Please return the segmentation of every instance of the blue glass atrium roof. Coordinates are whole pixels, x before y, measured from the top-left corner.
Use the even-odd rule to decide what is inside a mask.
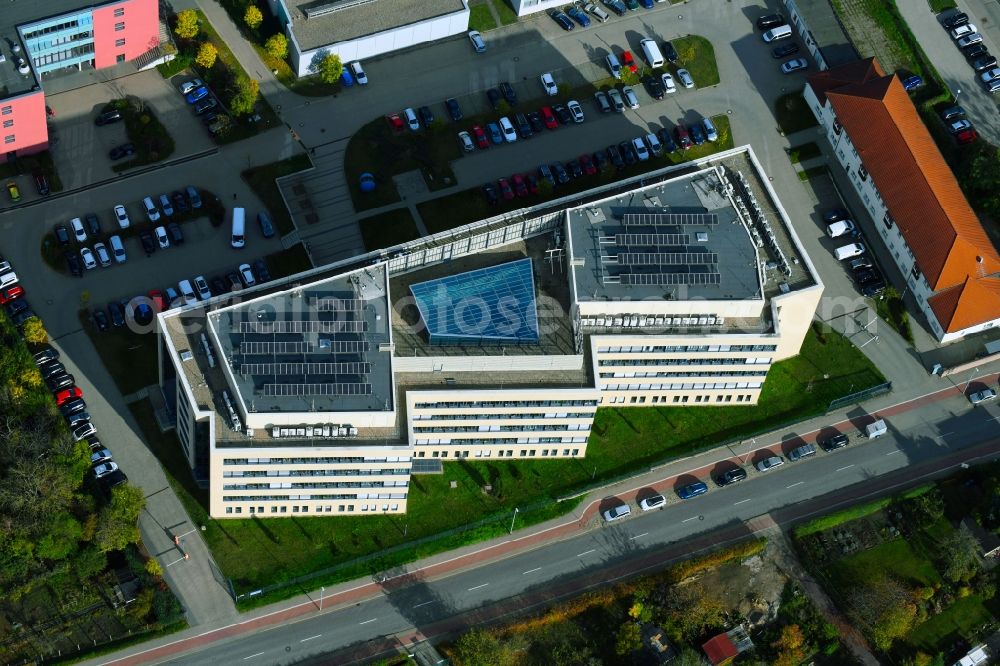
[[[534,280],[531,258],[518,260],[412,285],[410,289],[432,344],[455,345],[489,343],[537,343],[539,339]]]

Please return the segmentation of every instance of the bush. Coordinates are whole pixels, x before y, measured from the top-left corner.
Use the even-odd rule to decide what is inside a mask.
[[[254,5],[248,5],[244,14],[244,21],[251,30],[255,30],[260,26],[263,21],[263,16],[259,8]]]
[[[334,83],[339,80],[343,72],[343,65],[338,55],[334,54],[327,54],[319,61],[318,70],[321,79],[327,83]]]
[[[41,319],[36,316],[28,319],[24,325],[23,330],[24,338],[27,343],[33,345],[45,345],[48,341],[48,336]]]
[[[197,36],[200,30],[197,14],[193,9],[184,10],[177,14],[176,26],[173,32],[183,39],[192,39]]]
[[[211,69],[215,64],[218,54],[216,47],[212,44],[207,42],[200,45],[195,61],[196,64],[206,69]]]
[[[277,33],[268,38],[264,46],[265,50],[273,57],[279,59],[284,59],[288,53],[288,45],[286,37],[282,33]]]
[[[233,114],[237,116],[248,115],[253,112],[259,93],[259,82],[241,73],[237,78],[234,85],[232,96],[230,100],[230,108]]]

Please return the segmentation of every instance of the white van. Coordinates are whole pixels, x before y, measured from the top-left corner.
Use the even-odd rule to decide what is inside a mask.
[[[835,238],[849,233],[854,234],[856,228],[852,220],[846,219],[848,220],[841,220],[828,225],[827,228],[827,233],[830,238]]]
[[[243,248],[245,245],[245,210],[241,207],[237,207],[233,209],[232,220],[231,245],[234,248]]]
[[[183,280],[178,283],[181,298],[185,301],[185,305],[190,305],[198,302],[195,290],[189,280]]]
[[[665,61],[655,41],[651,39],[645,39],[640,42],[641,48],[645,56],[651,67],[656,68],[664,66]]]
[[[769,43],[783,39],[788,38],[792,36],[792,28],[786,24],[774,28],[763,33],[762,38],[765,43]]]
[[[866,426],[865,434],[868,439],[874,439],[886,434],[887,432],[887,426],[885,420],[879,419],[874,422]]]
[[[851,243],[853,244],[846,245],[836,249],[835,254],[836,258],[841,261],[855,257],[865,253],[865,246],[860,243]]]

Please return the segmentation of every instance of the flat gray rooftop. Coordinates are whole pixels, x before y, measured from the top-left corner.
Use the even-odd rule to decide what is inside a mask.
[[[210,312],[208,317],[221,345],[220,362],[227,363],[248,412],[346,412],[391,410],[393,405],[391,353],[379,347],[390,342],[388,307],[384,265],[376,265],[354,272],[286,290],[242,304]]]
[[[38,84],[33,70],[26,75],[19,72],[16,64],[19,57],[31,64],[17,29],[20,26],[107,3],[84,0],[45,0],[45,2],[34,2],[30,0],[5,0],[0,11],[0,52],[6,61],[0,64],[0,99],[14,96],[30,91]],[[20,54],[13,54],[12,43],[20,47]]]
[[[859,55],[844,31],[841,24],[837,18],[829,0],[794,0],[828,66],[832,67],[859,59]]]
[[[715,171],[704,171],[692,176],[650,186],[570,210],[568,216],[573,271],[578,301],[634,301],[650,299],[692,300],[749,300],[762,298],[755,245],[731,201],[718,187],[719,181]]]
[[[464,10],[463,0],[370,0],[360,3],[355,0],[284,0],[292,25],[292,31],[301,49],[305,51],[355,39]]]

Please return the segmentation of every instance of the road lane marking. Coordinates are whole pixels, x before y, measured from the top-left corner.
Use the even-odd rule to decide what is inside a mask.
[[[735,502],[734,505],[738,505],[743,503],[751,501],[752,498],[749,498],[745,499]]]
[[[423,602],[414,606],[413,607],[413,608],[417,608],[434,603],[437,601],[435,600],[431,600],[429,601]]]
[[[539,568],[532,569],[524,572],[523,573],[522,575],[525,575],[536,572],[541,570],[541,567],[537,567]]]
[[[485,583],[480,585],[470,588],[469,587],[467,591],[472,591],[483,588],[489,585],[489,583]]]
[[[836,469],[837,472],[845,470],[854,467],[854,464],[850,464]]]
[[[785,487],[787,488],[791,488],[804,484],[804,481],[800,481],[792,484],[788,486]]]
[[[943,438],[952,434],[954,434],[954,431],[950,431],[952,432],[948,432],[940,434],[935,436],[935,438],[943,439]]]
[[[644,533],[630,537],[630,540],[634,540],[648,535],[648,531],[647,533]]]
[[[377,618],[373,618],[368,620],[360,622],[359,625],[363,625],[376,621]]]
[[[588,554],[595,552],[595,549],[592,549],[579,554],[578,553],[578,557],[581,557]]]
[[[901,450],[893,450],[895,451],[891,451],[885,454],[886,456],[902,453],[904,452]]]
[[[682,521],[682,523],[685,523],[693,520],[697,520],[698,517],[696,516],[692,517],[691,517]]]
[[[321,634],[303,639],[300,640],[300,643],[302,643],[318,638],[322,636],[322,634]]]
[[[243,658],[243,660],[248,660],[264,654],[264,652],[260,652]]]

